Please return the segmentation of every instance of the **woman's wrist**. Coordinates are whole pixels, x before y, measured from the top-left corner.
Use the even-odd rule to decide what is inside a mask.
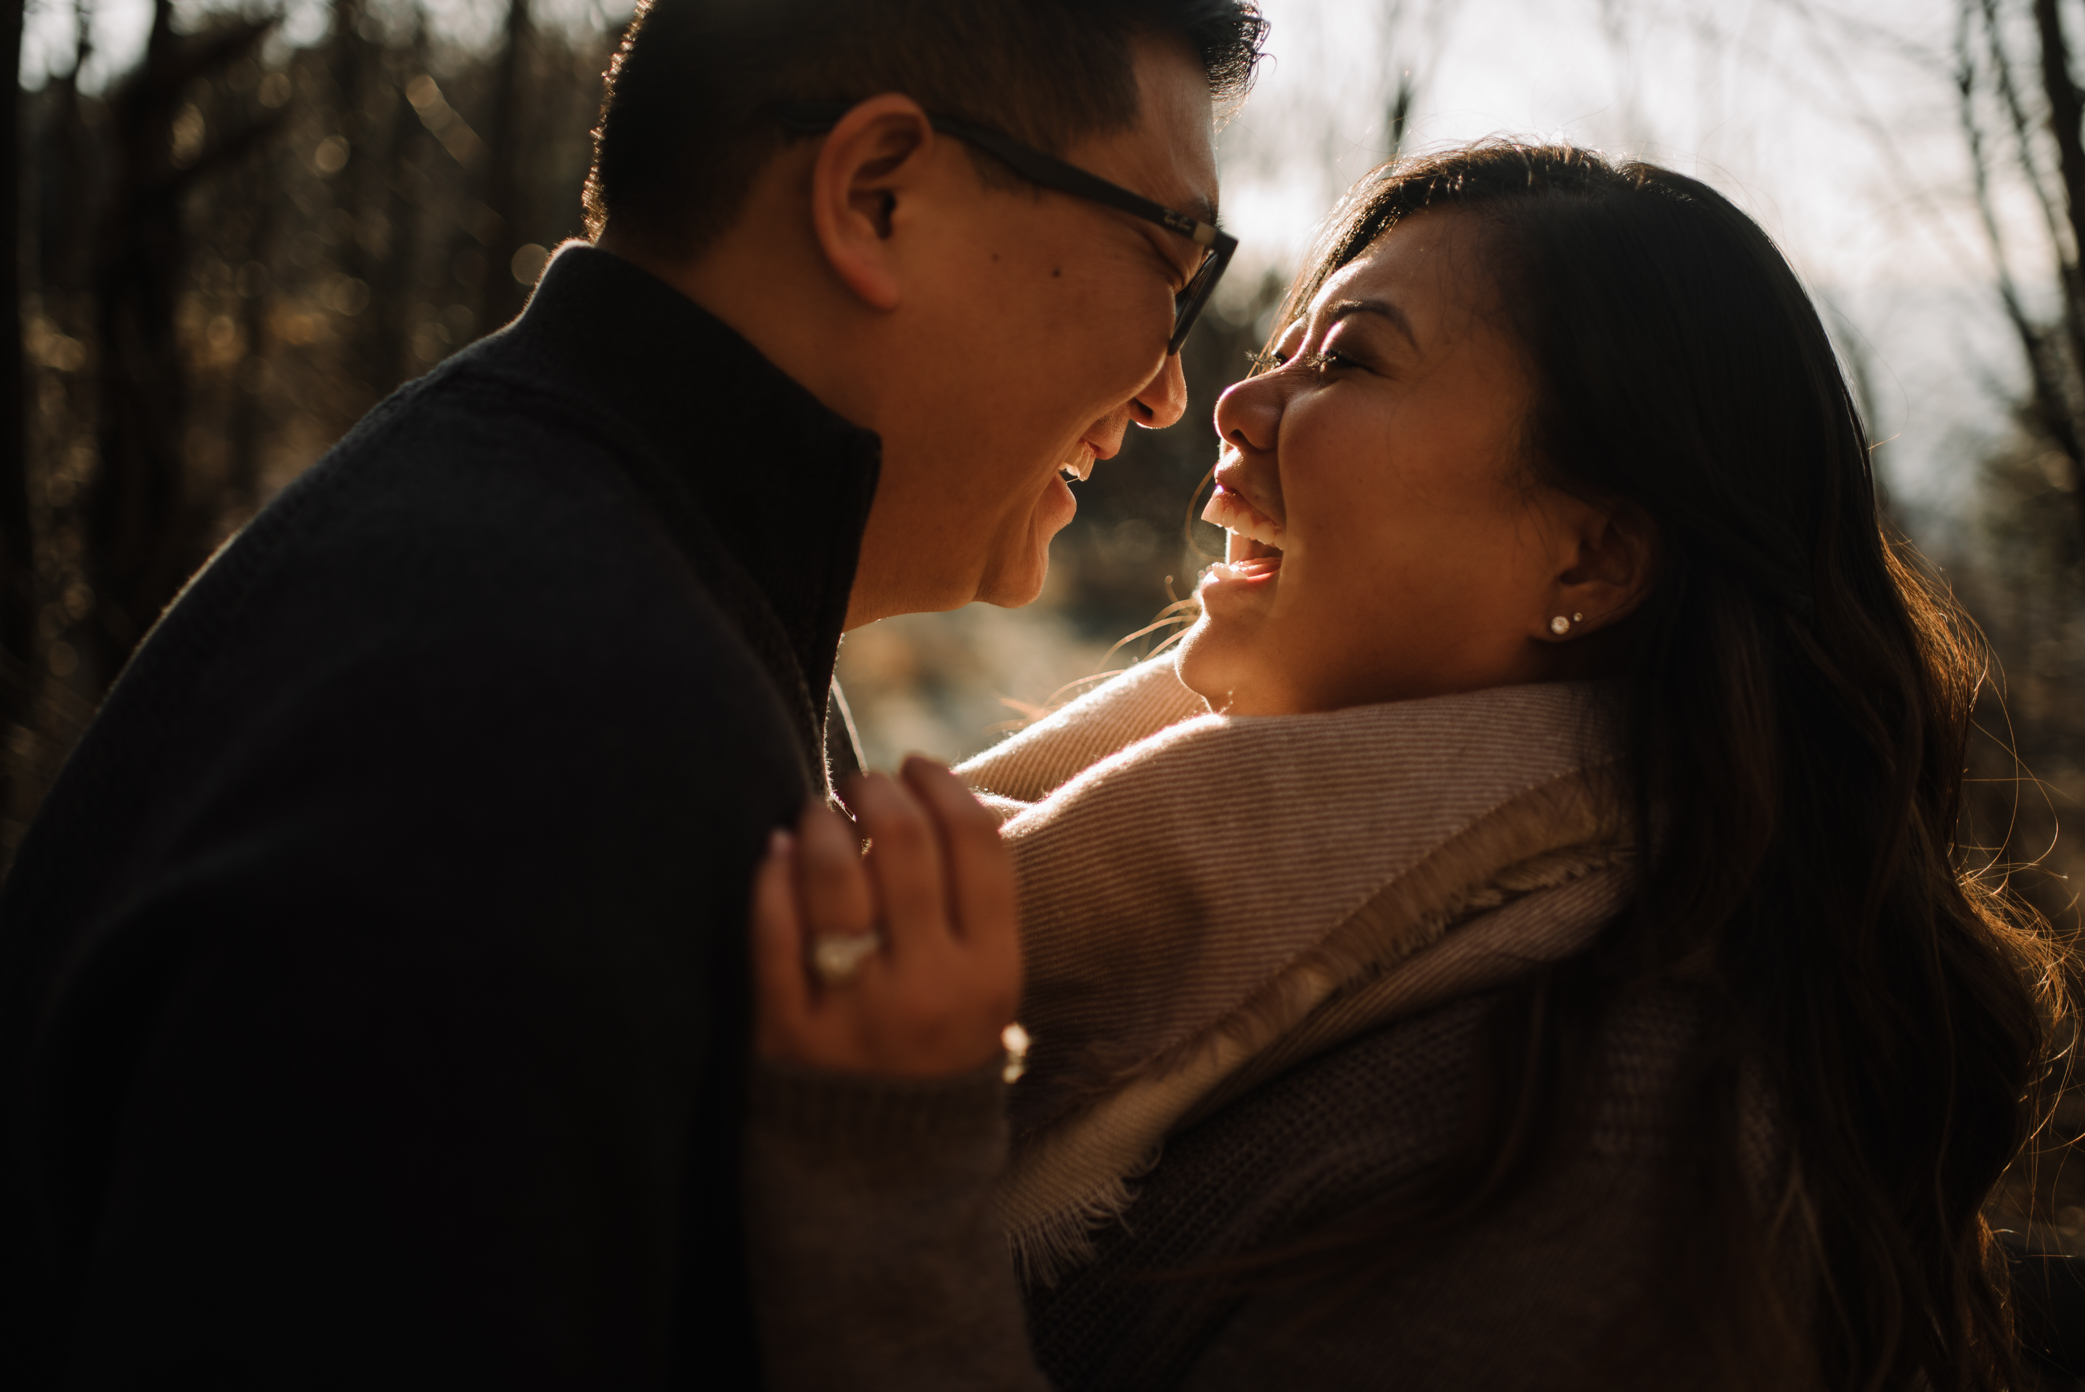
[[[755,1062],[750,1093],[753,1124],[789,1136],[854,1145],[944,1143],[965,1138],[997,1137],[1002,1132],[1006,1087],[1002,1060],[962,1072],[936,1077],[886,1076],[844,1071],[762,1057]]]

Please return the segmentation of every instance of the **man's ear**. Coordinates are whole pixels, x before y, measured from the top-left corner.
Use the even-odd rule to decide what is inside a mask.
[[[1620,622],[1634,612],[1648,595],[1659,571],[1660,537],[1656,520],[1641,506],[1627,502],[1596,503],[1568,497],[1557,500],[1555,522],[1561,524],[1565,543],[1561,558],[1564,563],[1555,580],[1555,598],[1548,614],[1539,617],[1539,636],[1549,640],[1574,639]],[[1557,633],[1550,623],[1559,614],[1571,622],[1563,633]]]
[[[822,251],[839,278],[869,306],[884,311],[898,307],[901,283],[891,243],[894,222],[903,215],[903,205],[924,175],[938,138],[925,111],[910,97],[890,92],[855,104],[828,134],[812,169],[810,194],[813,226]]]

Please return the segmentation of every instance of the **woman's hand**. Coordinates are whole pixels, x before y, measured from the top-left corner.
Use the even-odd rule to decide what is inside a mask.
[[[967,1072],[995,1059],[1018,1002],[1021,972],[1012,866],[993,818],[945,767],[913,756],[895,778],[877,772],[848,781],[840,792],[858,819],[859,830],[817,800],[807,807],[794,836],[778,830],[754,884],[753,919],[757,1048],[765,1058],[840,1071],[923,1078]]]

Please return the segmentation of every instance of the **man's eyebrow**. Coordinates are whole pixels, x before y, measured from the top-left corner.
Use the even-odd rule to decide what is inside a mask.
[[[1338,301],[1326,306],[1323,312],[1326,321],[1335,323],[1354,314],[1369,314],[1379,316],[1387,320],[1418,350],[1420,345],[1409,320],[1401,308],[1392,302],[1378,299]]]

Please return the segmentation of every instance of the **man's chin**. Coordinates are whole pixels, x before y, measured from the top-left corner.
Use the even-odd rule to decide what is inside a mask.
[[[1076,515],[1077,503],[1062,476],[1053,478],[1051,486],[1032,515],[1026,533],[999,549],[978,587],[976,599],[1001,607],[1016,608],[1030,604],[1041,594],[1048,576],[1050,543]]]
[[[1040,596],[1047,577],[1048,563],[1046,551],[1038,561],[1022,575],[998,574],[987,578],[979,588],[977,600],[1006,608],[1016,608],[1028,605]]]

